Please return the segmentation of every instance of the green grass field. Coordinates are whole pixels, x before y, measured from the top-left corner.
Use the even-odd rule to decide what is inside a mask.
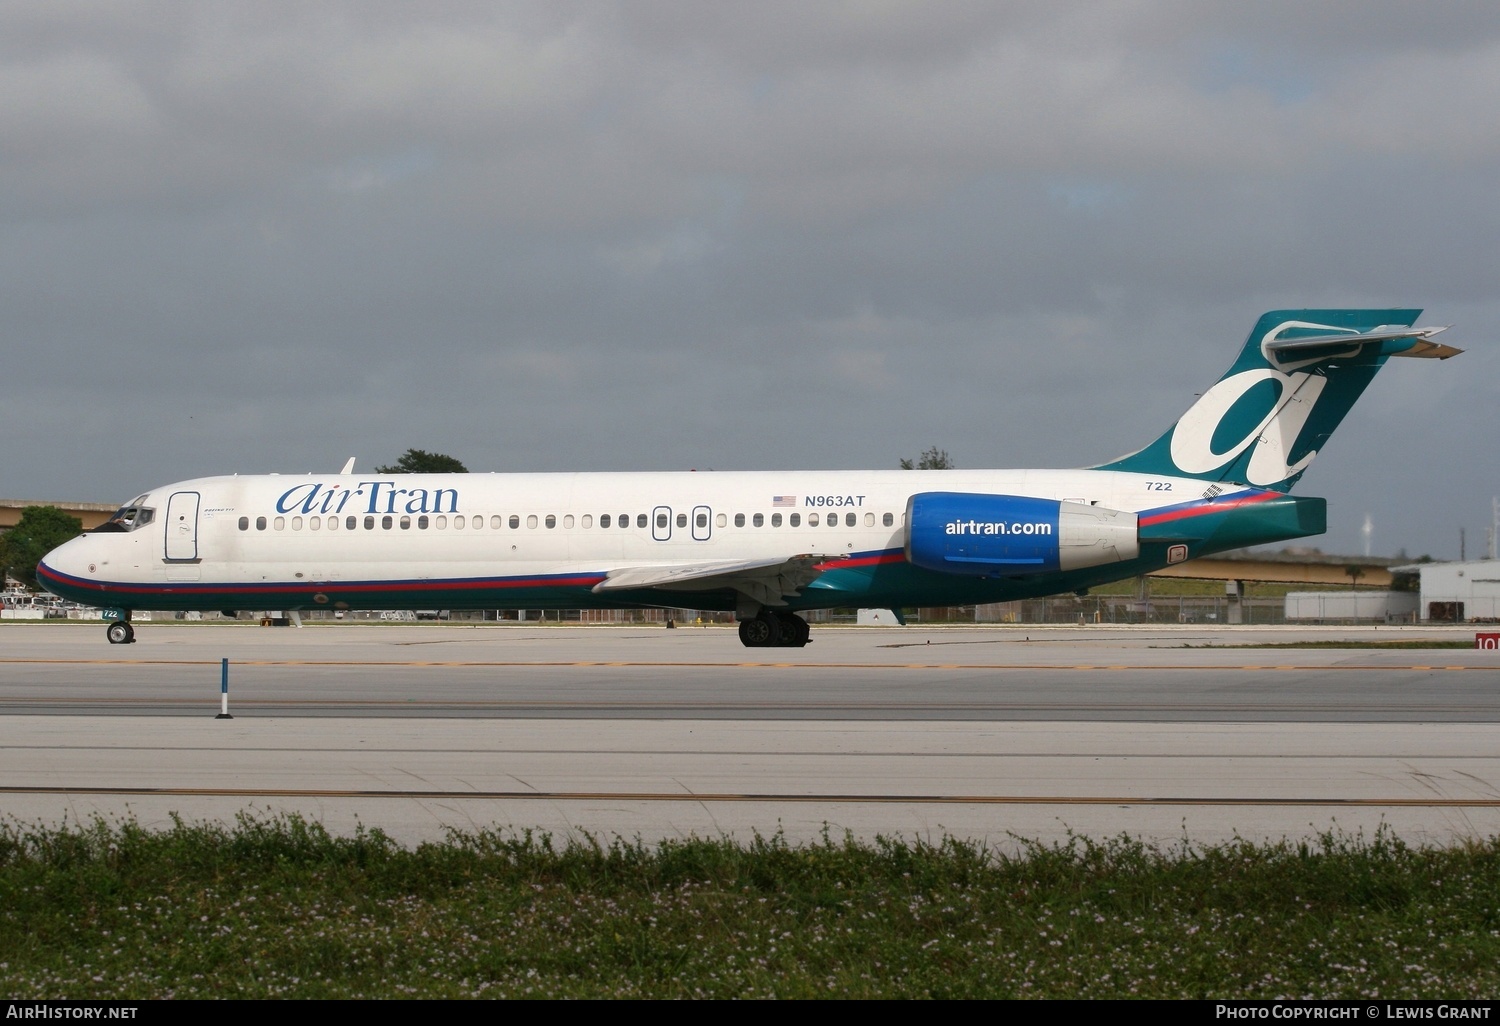
[[[1028,848],[1010,858],[965,843],[863,845],[833,839],[799,848],[772,837],[745,846],[716,840],[554,845],[546,837],[477,832],[408,851],[376,832],[338,839],[299,819],[242,820],[236,828],[180,824],[164,833],[99,822],[65,831],[12,825],[0,831],[0,985],[11,998],[527,996],[562,997],[1493,997],[1500,992],[1500,840],[1441,850],[1410,847],[1387,836],[1156,850],[1126,839]]]

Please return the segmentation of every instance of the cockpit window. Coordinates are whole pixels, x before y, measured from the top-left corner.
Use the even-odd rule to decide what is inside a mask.
[[[154,508],[133,504],[123,507],[115,512],[106,523],[95,529],[95,533],[117,533],[134,531],[154,522]]]

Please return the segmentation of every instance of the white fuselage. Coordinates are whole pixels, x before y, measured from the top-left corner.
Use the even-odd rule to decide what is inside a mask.
[[[567,587],[586,596],[585,578],[625,567],[820,554],[850,567],[901,561],[908,499],[934,490],[1047,498],[1134,512],[1201,497],[1203,482],[1084,470],[944,471],[721,472],[532,474],[240,476],[197,479],[155,489],[134,501],[144,521],[123,532],[89,534],[50,553],[45,567],[67,583],[69,598],[97,583],[98,604],[171,608],[264,607],[249,590],[361,584],[361,599],[335,602],[369,608],[406,608],[415,602],[402,587],[445,581],[502,583],[516,590],[514,605],[562,603],[544,588]],[[828,594],[828,604],[847,604],[848,596]],[[644,604],[614,599],[576,604]]]

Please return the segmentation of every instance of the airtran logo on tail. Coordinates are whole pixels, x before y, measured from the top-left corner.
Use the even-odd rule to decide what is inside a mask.
[[[391,481],[362,481],[354,488],[338,484],[306,483],[295,486],[281,495],[276,502],[276,512],[284,514],[295,511],[305,514],[335,514],[346,512],[374,514],[413,513],[458,513],[459,492],[457,488],[413,489],[398,488]]]
[[[1249,484],[1268,487],[1302,472],[1318,453],[1311,450],[1293,464],[1291,452],[1329,381],[1325,376],[1296,369],[1327,359],[1325,355],[1291,363],[1289,372],[1266,366],[1242,371],[1220,380],[1178,421],[1171,438],[1170,455],[1174,464],[1185,474],[1206,474],[1223,468],[1251,450],[1244,477]],[[1303,329],[1333,333],[1347,329],[1290,320],[1276,326],[1261,339],[1261,352],[1269,364],[1280,362],[1265,346],[1288,330]]]

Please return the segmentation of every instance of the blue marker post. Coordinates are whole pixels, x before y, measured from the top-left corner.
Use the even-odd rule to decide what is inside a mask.
[[[214,718],[219,719],[233,719],[228,710],[229,659],[226,657],[221,660],[221,712]]]

